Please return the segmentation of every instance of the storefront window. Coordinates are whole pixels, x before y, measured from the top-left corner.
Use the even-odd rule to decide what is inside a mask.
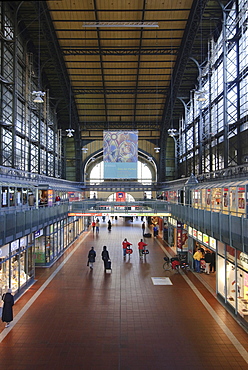
[[[217,257],[217,266],[218,276],[217,287],[217,291],[221,296],[225,298],[225,259],[219,255]]]
[[[34,233],[35,241],[35,263],[40,264],[45,264],[45,237],[43,234],[43,230],[38,230],[38,231]]]
[[[9,260],[10,246],[8,243],[0,248],[0,293],[2,294],[6,292],[9,287],[9,282],[10,284],[9,277],[9,266],[10,262]]]
[[[2,207],[7,207],[8,205],[8,187],[2,187],[2,201],[1,203]]]

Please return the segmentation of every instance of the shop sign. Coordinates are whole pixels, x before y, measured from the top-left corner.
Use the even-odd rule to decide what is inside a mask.
[[[198,231],[197,232],[197,239],[202,242],[202,232]]]
[[[208,235],[204,234],[203,235],[203,244],[204,242],[207,246],[209,243],[209,239]]]
[[[20,248],[24,248],[25,247],[27,243],[26,242],[26,237],[22,237],[24,238],[20,238]]]
[[[11,243],[11,252],[12,252],[18,249],[19,247],[19,240],[17,240]]]
[[[196,238],[197,238],[197,230],[193,228],[193,237]]]
[[[9,255],[9,245],[6,245],[0,248],[0,258],[4,258],[5,256]]]
[[[210,237],[209,238],[209,245],[212,249],[216,250],[216,240],[214,238]]]
[[[178,220],[177,225],[177,247],[181,249],[182,247],[182,225]]]
[[[193,232],[192,227],[188,226],[188,234],[191,236],[193,236]]]
[[[240,261],[243,268],[247,271],[248,271],[248,255],[242,252],[240,254]]]
[[[43,229],[36,231],[34,234],[35,239],[43,235]]]

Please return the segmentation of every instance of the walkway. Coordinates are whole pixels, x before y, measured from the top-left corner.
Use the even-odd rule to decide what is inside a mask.
[[[176,274],[170,277],[171,285],[154,285],[154,282],[160,284],[162,280],[152,278],[161,278],[165,276],[162,268],[164,252],[160,241],[152,238],[148,240],[150,253],[144,261],[139,259],[137,244],[142,236],[140,220],[133,223],[126,223],[120,217],[113,225],[112,231],[108,232],[106,223],[100,222],[100,235],[93,235],[92,231],[83,234],[78,240],[51,269],[37,269],[37,282],[14,305],[14,320],[8,330],[1,324],[2,331],[0,335],[0,368],[6,370],[139,370],[187,369],[192,370],[219,369],[248,369],[248,337],[245,332],[218,302],[193,273],[183,274]],[[112,261],[112,274],[105,274],[100,256],[103,245],[107,245]],[[133,244],[135,253],[123,260],[121,242],[126,236]],[[97,259],[92,272],[86,265],[88,251],[92,245],[96,249]]]

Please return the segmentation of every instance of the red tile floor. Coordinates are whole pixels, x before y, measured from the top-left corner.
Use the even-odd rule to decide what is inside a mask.
[[[175,274],[170,277],[172,285],[154,285],[151,277],[165,277],[162,266],[164,253],[161,239],[146,239],[150,253],[145,260],[139,258],[137,244],[142,236],[140,220],[129,224],[121,218],[113,222],[112,232],[108,232],[106,223],[100,222],[99,236],[90,231],[83,234],[56,264],[50,269],[37,269],[36,276],[37,281],[14,305],[14,320],[8,330],[1,323],[0,344],[0,369],[9,370],[60,370],[65,369],[108,370],[197,369],[248,369],[248,335],[201,282],[194,273],[182,274]],[[103,263],[100,256],[104,244],[108,249],[112,262],[112,274],[104,273]],[[123,259],[121,243],[126,236],[133,245],[133,253],[130,258]],[[97,256],[93,271],[86,266],[88,252],[91,246],[95,247]]]

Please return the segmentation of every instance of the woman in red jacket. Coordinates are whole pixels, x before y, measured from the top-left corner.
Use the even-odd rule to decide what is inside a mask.
[[[142,253],[145,248],[144,247],[148,245],[142,241],[144,240],[142,238],[138,244],[139,253],[140,257],[143,257],[143,253]]]

